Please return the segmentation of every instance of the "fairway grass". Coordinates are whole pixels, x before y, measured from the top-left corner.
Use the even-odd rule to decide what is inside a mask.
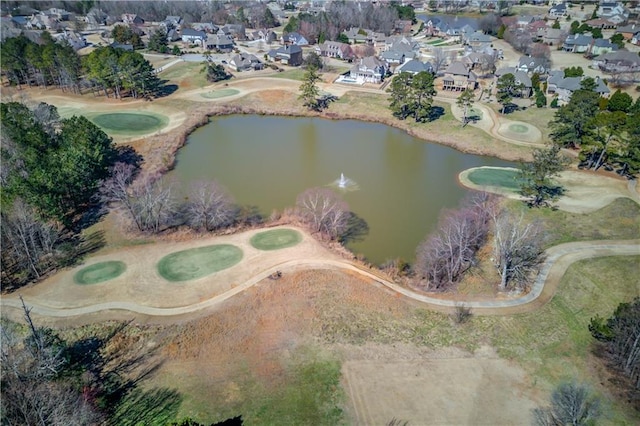
[[[126,269],[126,263],[119,261],[107,261],[94,264],[83,268],[74,274],[74,282],[81,285],[86,285],[95,284],[114,279],[122,274]]]
[[[228,244],[220,244],[179,251],[168,255],[164,257],[158,262],[157,267],[159,274],[168,281],[177,282],[198,279],[211,274],[228,268],[238,263],[243,258],[243,253],[241,249],[235,246]]]
[[[258,233],[251,238],[250,242],[253,247],[258,249],[267,251],[272,250],[277,250],[298,245],[302,240],[302,235],[297,231],[290,229],[277,229]]]

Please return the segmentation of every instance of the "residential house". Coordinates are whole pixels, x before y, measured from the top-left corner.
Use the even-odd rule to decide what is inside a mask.
[[[559,102],[564,103],[568,102],[575,91],[581,88],[581,83],[584,77],[564,77],[564,71],[552,71],[547,81],[547,94],[557,94]],[[596,88],[593,90],[601,96],[608,97],[610,90],[599,77],[596,77]]]
[[[548,16],[553,19],[565,18],[569,13],[569,10],[567,4],[563,2],[564,3],[557,4],[551,7],[548,11]]]
[[[492,72],[495,70],[489,67],[493,67],[495,62],[492,57],[493,51],[491,55],[486,53],[475,52],[471,52],[460,59],[465,65],[476,73]]]
[[[262,69],[264,66],[261,62],[255,55],[242,53],[244,54],[235,55],[229,62],[229,65],[234,68],[239,72],[249,70],[251,69],[256,70]]]
[[[616,28],[617,24],[617,23],[611,21],[611,20],[604,18],[599,18],[595,19],[592,19],[585,22],[588,25],[593,28],[608,29]]]
[[[602,18],[606,18],[614,22],[618,19],[620,19],[616,17],[622,17],[622,22],[629,18],[629,12],[621,3],[617,2],[602,2],[599,6],[596,13],[598,17]]]
[[[396,20],[394,24],[394,32],[395,32],[399,34],[410,34],[412,30],[412,21],[410,20]]]
[[[111,47],[115,49],[122,49],[128,51],[133,51],[134,49],[133,45],[129,44],[125,44],[114,42],[110,44],[110,48]]]
[[[191,24],[191,28],[198,31],[202,31],[211,34],[215,33],[219,30],[218,26],[210,22],[196,22]]]
[[[165,28],[172,28],[181,29],[182,19],[180,16],[174,16],[168,15],[170,16],[166,16],[165,20],[161,23],[165,26]]]
[[[31,17],[29,16],[11,16],[11,21],[13,25],[14,25],[18,28],[27,28],[27,24],[29,21]]]
[[[343,33],[348,37],[350,42],[355,44],[358,43],[373,43],[373,38],[369,35],[374,32],[370,30],[362,29],[355,27],[353,27]]]
[[[553,46],[558,46],[562,44],[564,37],[566,33],[560,29],[549,28],[547,27],[544,31],[542,37],[542,42],[548,45]]]
[[[494,85],[495,87],[497,84],[497,80],[504,75],[509,74],[513,74],[515,82],[521,86],[521,89],[515,93],[512,93],[513,96],[524,98],[529,98],[533,94],[534,90],[531,79],[527,73],[523,71],[519,71],[516,67],[506,67],[508,68],[503,68],[496,71],[495,74],[496,81]]]
[[[274,61],[293,66],[297,66],[301,65],[303,61],[302,48],[296,45],[288,45],[269,51],[268,56]]]
[[[345,60],[350,60],[354,58],[354,54],[353,50],[349,44],[339,42],[331,41],[325,41],[325,42],[315,47],[315,50],[318,55],[333,58],[337,58]]]
[[[238,24],[226,24],[218,30],[223,32],[227,35],[229,35],[238,40],[246,40],[246,30],[244,25]]]
[[[60,21],[69,21],[71,17],[73,14],[63,9],[55,8],[51,8],[43,12],[45,14]]]
[[[74,50],[78,50],[84,48],[87,44],[86,39],[80,34],[74,31],[67,31],[66,29],[61,33],[53,34],[53,38],[60,43],[68,43]]]
[[[433,73],[433,65],[429,62],[422,62],[416,59],[412,59],[404,63],[397,67],[394,72],[397,73],[404,72],[408,72],[415,75],[416,74],[423,71]]]
[[[25,25],[25,28],[32,30],[55,30],[59,28],[59,23],[57,19],[43,14],[33,14],[29,19]]]
[[[640,31],[636,32],[631,39],[631,43],[635,45],[640,45]]]
[[[373,56],[358,59],[350,71],[350,77],[360,83],[373,83],[377,84],[381,83],[388,69],[388,65],[383,61]]]
[[[253,41],[262,41],[269,44],[274,43],[277,39],[277,34],[273,30],[267,29],[260,29],[255,31],[250,32],[248,38]]]
[[[608,53],[598,56],[593,59],[593,67],[599,69],[604,72],[624,72],[622,73],[640,72],[640,57],[637,53],[624,50],[619,50],[617,51]]]
[[[233,40],[230,36],[222,34],[207,34],[205,44],[207,50],[216,50],[224,52],[229,52],[233,50],[234,44]]]
[[[543,75],[547,73],[549,65],[548,61],[544,58],[531,57],[527,56],[521,56],[516,67],[517,70],[529,74],[538,73],[539,75]]]
[[[207,40],[207,36],[206,32],[194,30],[189,28],[186,28],[181,31],[181,38],[183,43],[196,44],[202,46],[204,46]]]
[[[485,34],[480,31],[476,31],[471,34],[465,39],[465,43],[471,47],[475,51],[479,51],[491,46],[492,40],[490,36]]]
[[[615,32],[617,34],[622,34],[623,38],[626,40],[630,40],[634,35],[635,34],[640,31],[640,24],[629,24],[631,25],[622,26],[617,28]]]
[[[282,36],[281,40],[282,44],[286,45],[307,46],[309,45],[309,42],[304,36],[297,32],[291,32]]]
[[[126,24],[131,25],[143,25],[145,21],[141,17],[136,14],[131,14],[127,13],[121,15],[121,21]]]
[[[453,61],[444,72],[443,81],[443,90],[462,91],[468,89],[475,90],[477,86],[477,76],[470,68],[461,61]]]
[[[590,56],[597,56],[614,51],[618,50],[618,46],[606,39],[595,39],[593,43],[587,53]]]
[[[393,50],[406,52],[415,51],[419,51],[420,47],[419,43],[408,37],[400,35],[401,36],[392,36],[385,38],[384,43],[382,50]]]
[[[593,37],[589,35],[576,34],[574,35],[569,35],[563,44],[562,48],[566,51],[576,53],[584,53],[588,51],[590,47],[594,40]]]

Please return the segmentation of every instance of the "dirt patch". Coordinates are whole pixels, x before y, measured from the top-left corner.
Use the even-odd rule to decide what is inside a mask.
[[[464,358],[440,358],[437,353],[433,359],[418,358],[411,360],[399,360],[392,357],[377,361],[346,361],[342,367],[344,388],[349,393],[350,408],[355,424],[369,425],[386,424],[393,419],[421,425],[501,425],[532,424],[531,410],[538,405],[537,398],[532,397],[533,390],[531,380],[522,369],[510,362],[497,358],[468,357]]]

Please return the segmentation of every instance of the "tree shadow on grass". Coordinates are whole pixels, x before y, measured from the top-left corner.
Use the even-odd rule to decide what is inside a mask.
[[[178,85],[174,84],[166,84],[170,81],[168,80],[161,80],[159,84],[158,88],[155,93],[155,97],[159,98],[168,96],[174,93],[178,90]]]
[[[166,425],[175,419],[183,399],[177,391],[169,388],[157,388],[143,389],[140,385],[142,381],[154,375],[163,363],[156,357],[156,351],[140,344],[139,339],[131,337],[130,321],[116,324],[99,337],[95,335],[72,343],[66,348],[66,356],[69,361],[69,374],[77,377],[82,384],[85,397],[102,410],[110,420],[107,424],[120,425]]]
[[[445,112],[444,108],[437,106],[432,106],[428,116],[428,121],[431,122],[436,120],[443,116]]]

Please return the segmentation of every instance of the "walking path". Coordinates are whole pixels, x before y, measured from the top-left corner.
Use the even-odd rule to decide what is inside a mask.
[[[182,315],[215,308],[227,300],[264,280],[277,271],[289,272],[307,269],[320,269],[343,270],[354,272],[412,300],[419,302],[432,309],[449,312],[462,303],[466,306],[472,308],[475,314],[486,315],[501,315],[532,311],[542,306],[552,298],[556,291],[562,277],[569,266],[576,261],[593,257],[621,255],[640,255],[640,240],[612,240],[577,242],[558,245],[547,250],[547,258],[530,292],[520,297],[508,297],[492,300],[468,301],[441,299],[403,287],[382,276],[382,273],[352,262],[331,257],[313,257],[289,260],[274,264],[270,263],[273,258],[268,255],[251,260],[253,268],[257,262],[261,263],[261,271],[242,283],[218,295],[196,303],[171,307],[155,307],[127,301],[112,301],[71,308],[55,307],[25,297],[25,302],[36,315],[61,318],[92,314],[104,311],[126,311],[154,317],[164,317]],[[22,309],[21,302],[17,294],[2,297],[0,305],[3,309],[12,308]],[[244,261],[233,268],[245,268]],[[180,300],[173,299],[174,303],[180,304]]]

